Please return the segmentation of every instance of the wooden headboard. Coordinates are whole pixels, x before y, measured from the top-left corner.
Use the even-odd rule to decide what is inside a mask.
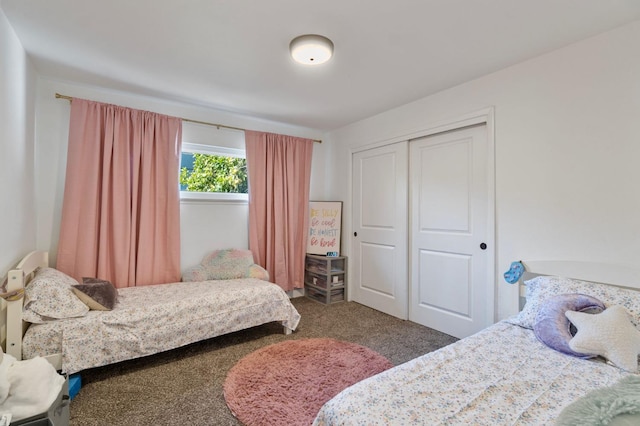
[[[6,320],[5,324],[6,336],[3,345],[5,352],[13,356],[18,360],[22,360],[22,337],[28,326],[28,324],[22,321],[22,316],[23,298],[13,301],[6,301]],[[24,288],[32,278],[35,271],[38,267],[44,267],[48,266],[48,252],[44,251],[33,251],[25,256],[15,269],[9,270],[7,278],[7,292],[19,290]]]
[[[525,272],[519,282],[520,310],[523,307],[526,293],[525,281],[536,276],[543,275],[558,276],[572,278],[592,282],[606,284],[636,290],[640,290],[640,267],[635,267],[623,265],[589,262],[570,261],[531,260],[533,261],[521,261],[525,268]]]

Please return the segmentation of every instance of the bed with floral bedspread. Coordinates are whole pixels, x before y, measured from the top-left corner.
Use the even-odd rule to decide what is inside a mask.
[[[299,322],[300,316],[284,291],[274,283],[252,278],[241,279],[184,282],[118,289],[118,301],[112,311],[89,310],[84,316],[47,321],[41,324],[31,324],[24,335],[22,345],[23,359],[58,353],[62,353],[62,370],[69,374],[86,369],[153,354],[224,334],[271,322],[279,322],[288,329],[294,330]]]
[[[566,407],[595,390],[617,385],[623,378],[638,374],[637,356],[640,349],[640,291],[556,277],[539,277],[527,282],[527,304],[518,315],[495,324],[480,332],[434,352],[429,353],[358,383],[341,392],[322,407],[313,423],[317,426],[380,425],[553,425]],[[603,301],[605,308],[597,313],[557,311],[558,330],[569,329],[568,318],[576,313],[593,322],[583,327],[583,322],[578,323],[577,334],[568,341],[575,350],[572,340],[590,342],[593,348],[602,347],[603,352],[594,351],[591,358],[568,355],[553,347],[553,342],[538,333],[541,318],[546,318],[548,306],[557,307],[557,298],[581,300],[585,294]],[[625,351],[630,351],[630,364],[616,366],[610,361]],[[602,320],[615,314],[618,318],[620,325],[599,327]],[[584,424],[597,424],[585,420]]]

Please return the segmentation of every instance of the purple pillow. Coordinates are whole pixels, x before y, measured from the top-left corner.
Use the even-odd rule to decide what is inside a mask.
[[[570,348],[569,343],[575,333],[575,328],[572,334],[572,325],[564,312],[571,311],[576,311],[596,314],[602,312],[605,308],[604,303],[593,297],[577,293],[570,294],[562,294],[550,297],[544,301],[536,316],[533,330],[537,338],[543,343],[553,349],[565,354],[581,358],[591,358],[597,356],[597,354],[588,354],[575,352]]]

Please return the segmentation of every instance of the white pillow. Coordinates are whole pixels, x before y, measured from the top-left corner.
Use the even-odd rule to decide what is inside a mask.
[[[25,303],[23,309],[23,320],[32,323],[43,323],[51,320],[84,316],[89,310],[88,306],[81,301],[72,291],[72,285],[79,285],[76,280],[69,276],[53,268],[39,268],[34,278],[25,288]]]
[[[629,318],[624,307],[617,305],[610,307],[598,314],[591,314],[574,311],[568,311],[564,314],[577,328],[577,334],[569,341],[569,345],[572,350],[581,353],[597,354],[603,357],[618,367],[633,373],[638,373],[638,356],[640,352],[640,331],[630,323]]]
[[[616,305],[623,305],[629,314],[631,322],[640,330],[640,291],[636,291],[603,284],[596,283],[555,276],[540,276],[525,282],[526,288],[526,303],[522,311],[517,315],[506,320],[509,323],[533,330],[536,316],[546,299],[559,294],[572,293],[579,293],[597,298],[607,306]]]

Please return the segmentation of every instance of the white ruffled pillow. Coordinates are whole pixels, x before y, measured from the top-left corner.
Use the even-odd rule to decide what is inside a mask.
[[[603,302],[605,306],[620,305],[624,307],[629,315],[631,321],[635,327],[640,329],[640,291],[636,291],[603,284],[595,283],[556,276],[540,276],[525,282],[526,288],[526,304],[520,313],[506,320],[509,323],[529,329],[533,329],[538,312],[546,300],[552,296],[569,293],[579,293],[594,297]]]
[[[23,320],[32,323],[44,323],[51,320],[84,316],[89,311],[89,307],[78,298],[72,291],[72,285],[79,285],[76,280],[69,276],[53,268],[39,268],[34,278],[25,288],[25,303],[23,309]]]

